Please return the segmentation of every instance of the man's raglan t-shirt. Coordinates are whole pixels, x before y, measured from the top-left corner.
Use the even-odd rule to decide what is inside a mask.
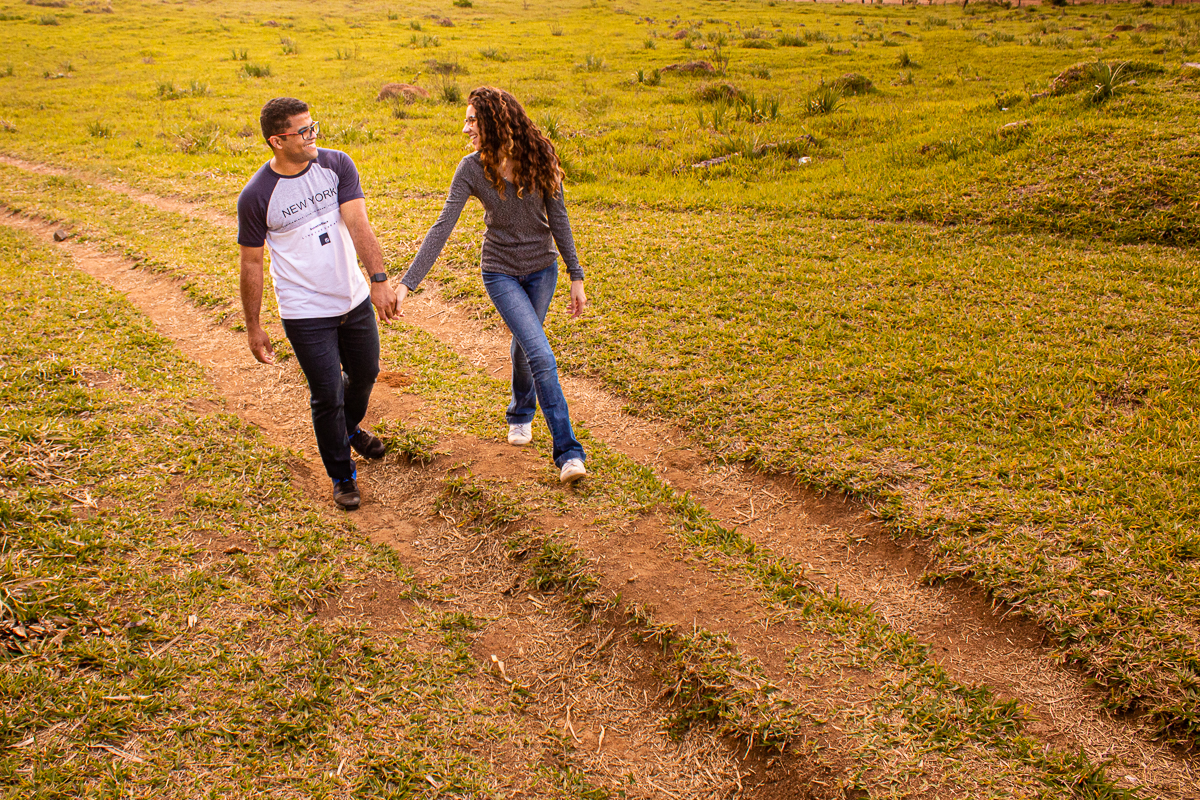
[[[308,319],[341,316],[361,304],[371,292],[358,266],[356,250],[339,208],[342,203],[364,197],[357,171],[349,156],[337,150],[318,149],[318,158],[302,172],[293,176],[278,175],[266,163],[247,184],[238,198],[239,244],[248,247],[268,246],[271,257],[270,268],[281,319]]]

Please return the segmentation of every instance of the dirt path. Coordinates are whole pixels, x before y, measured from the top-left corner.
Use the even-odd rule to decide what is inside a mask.
[[[591,382],[563,376],[574,417],[608,445],[650,468],[676,489],[688,492],[727,527],[736,527],[750,539],[807,568],[817,584],[872,607],[898,629],[908,631],[931,645],[949,674],[964,684],[986,684],[1027,706],[1034,720],[1030,731],[1048,743],[1068,750],[1083,747],[1094,760],[1113,759],[1112,775],[1158,798],[1200,798],[1200,773],[1193,762],[1150,740],[1139,720],[1117,720],[1102,712],[1081,675],[1063,667],[1038,628],[995,612],[984,595],[969,585],[930,588],[919,583],[927,563],[920,544],[899,545],[861,508],[839,497],[820,497],[789,480],[712,462],[678,430],[622,413],[623,403]],[[231,410],[262,428],[270,440],[304,454],[296,469],[314,498],[330,503],[311,433],[305,386],[295,368],[257,366],[247,353],[242,336],[216,326],[167,279],[132,269],[128,262],[70,240],[61,244],[81,268],[128,295],[183,352],[206,367]],[[761,661],[781,684],[788,680],[785,658],[804,636],[786,626],[773,626],[765,608],[745,599],[737,582],[682,561],[656,517],[650,517],[617,543],[584,529],[571,533],[603,575],[603,582],[630,601],[651,604],[663,621],[731,634],[745,652]],[[429,508],[402,476],[373,468],[362,475],[368,501],[356,522],[373,536],[392,545],[409,561],[437,572],[436,560],[420,543],[433,535],[447,542],[454,532],[410,522]],[[488,375],[507,373],[508,340],[427,291],[408,300],[406,321],[431,333]],[[508,475],[546,470],[530,452],[479,441],[454,443],[456,458],[474,461],[477,474]],[[109,182],[103,186],[159,208],[200,217],[233,230],[234,221],[207,208],[160,198]],[[418,398],[379,386],[373,400],[372,414],[414,420],[421,416]],[[52,226],[9,216],[6,222],[51,240]],[[490,646],[518,664],[521,637]],[[19,168],[66,175],[60,170],[0,156],[0,162]],[[506,620],[512,609],[495,609]]]

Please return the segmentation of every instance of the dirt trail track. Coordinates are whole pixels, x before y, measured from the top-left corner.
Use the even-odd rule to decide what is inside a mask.
[[[899,545],[863,509],[842,498],[818,496],[791,481],[712,461],[679,430],[622,413],[622,402],[589,381],[563,376],[572,415],[598,439],[653,470],[674,488],[688,492],[727,527],[735,527],[753,541],[803,566],[818,585],[873,608],[893,625],[930,644],[948,673],[964,684],[988,684],[1002,696],[1019,699],[1033,719],[1029,731],[1049,744],[1069,750],[1084,748],[1092,759],[1113,759],[1109,774],[1148,797],[1200,799],[1200,774],[1194,761],[1148,739],[1139,720],[1117,720],[1102,712],[1082,676],[1064,667],[1037,627],[994,610],[985,596],[972,586],[927,587],[919,580],[928,562],[919,544]],[[70,241],[59,244],[83,270],[127,295],[186,355],[203,365],[232,411],[260,427],[273,442],[305,454],[296,476],[314,497],[334,509],[311,435],[305,386],[295,366],[269,367],[254,364],[242,336],[218,325],[191,304],[171,280],[130,268],[132,264],[86,244]],[[588,557],[607,588],[620,591],[625,601],[652,605],[659,620],[690,628],[694,625],[731,635],[743,652],[760,660],[776,683],[788,685],[787,655],[805,640],[790,624],[774,625],[767,609],[746,597],[734,580],[678,558],[653,515],[619,541],[595,535],[582,525],[564,532]],[[437,574],[439,560],[430,550],[431,526],[428,497],[421,497],[412,482],[373,464],[360,470],[366,501],[354,521],[375,539],[388,542],[422,574]],[[486,374],[504,375],[508,362],[508,340],[427,291],[407,301],[405,322],[428,331]],[[470,459],[477,475],[539,474],[550,469],[533,452],[506,447],[498,441],[452,442],[455,460]],[[232,269],[235,221],[211,209],[109,183],[101,186],[163,209],[188,214],[229,228]],[[420,399],[381,384],[372,399],[372,415],[420,421]],[[53,245],[51,225],[11,216],[5,223],[34,233]],[[525,649],[513,640],[488,642],[492,654],[509,646],[514,664]],[[28,170],[57,174],[55,169],[2,156],[0,162]],[[794,796],[785,791],[760,796]]]

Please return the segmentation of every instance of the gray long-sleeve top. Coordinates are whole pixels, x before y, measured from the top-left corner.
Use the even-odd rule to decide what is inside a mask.
[[[528,275],[551,266],[560,253],[572,280],[583,280],[584,272],[578,261],[562,191],[545,203],[540,192],[529,192],[518,198],[516,186],[506,181],[504,198],[500,196],[486,175],[477,152],[463,158],[456,170],[442,212],[427,234],[416,256],[400,282],[414,291],[434,264],[459,218],[464,205],[471,196],[477,197],[484,207],[486,228],[481,255],[481,270],[517,276]]]

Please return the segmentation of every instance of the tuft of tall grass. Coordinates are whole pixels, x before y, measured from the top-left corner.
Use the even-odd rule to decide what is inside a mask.
[[[843,94],[831,85],[822,83],[807,96],[804,107],[806,115],[814,116],[831,114],[844,104]]]
[[[286,55],[295,55],[299,52],[298,47],[295,41],[289,37],[285,36],[280,38],[280,42],[283,54]]]
[[[539,126],[544,134],[551,140],[558,140],[561,136],[561,122],[559,117],[552,115],[546,115],[542,117]]]
[[[583,62],[575,65],[574,70],[577,72],[598,72],[604,70],[606,66],[605,60],[601,57],[588,54]]]
[[[243,73],[249,77],[254,78],[263,78],[271,76],[270,64],[261,65],[252,63],[248,63],[243,66]]]
[[[1091,105],[1100,105],[1112,98],[1119,84],[1126,66],[1124,63],[1114,67],[1110,64],[1098,62],[1090,66],[1088,73],[1092,86],[1091,90],[1086,96],[1086,102]]]
[[[461,88],[457,83],[452,81],[447,77],[443,77],[439,93],[439,96],[443,103],[454,105],[461,103],[463,96]]]

